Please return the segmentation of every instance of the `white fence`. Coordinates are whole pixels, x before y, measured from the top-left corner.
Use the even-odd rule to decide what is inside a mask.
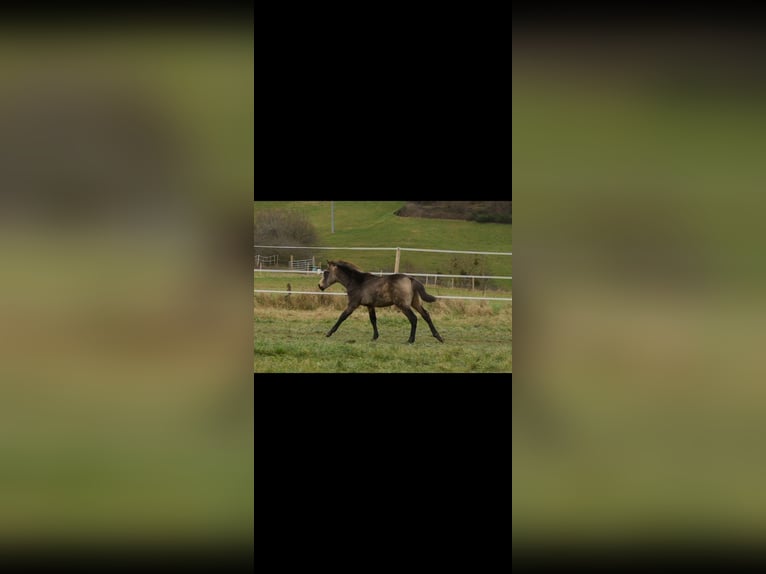
[[[253,293],[295,294],[303,294],[323,296],[345,296],[348,294],[344,292],[329,292],[307,291],[277,290],[255,289],[254,288]],[[453,296],[448,296],[434,295],[438,299],[458,299],[473,300],[496,301],[512,301],[512,298],[494,297]]]
[[[401,251],[442,253],[484,255],[511,256],[512,252],[491,252],[469,251],[444,250],[436,249],[407,248],[395,247],[336,247],[282,246],[258,245],[254,245],[254,248],[283,249],[305,249],[328,250],[384,250],[395,251],[394,273],[398,273]]]
[[[391,275],[399,272],[400,251],[448,253],[459,254],[511,256],[512,252],[487,252],[391,247],[321,247],[287,246],[254,245],[254,248],[286,249],[346,250],[387,250],[396,252],[394,268],[394,272],[371,272],[377,275]],[[474,289],[474,279],[512,280],[512,276],[469,275],[463,274],[410,273],[406,274],[425,278],[425,285],[436,285],[439,278],[448,278],[454,287],[454,278],[471,279],[471,288]],[[298,273],[303,274],[320,272],[315,265],[316,258],[294,261],[291,256],[289,265],[290,269],[285,270],[273,269],[258,269],[259,272],[270,273]],[[329,295],[334,296],[347,294],[341,293],[271,290],[254,290],[255,293],[267,293]],[[462,299],[512,301],[512,298],[496,297],[445,296],[435,296],[441,299]],[[442,281],[441,286],[447,286]]]
[[[262,256],[256,253],[255,258],[255,263],[256,267],[261,267],[264,265],[278,265],[279,259],[279,255],[267,256]]]
[[[315,258],[313,257],[309,259],[295,260],[291,256],[289,264],[290,269],[300,270],[306,272],[311,272],[315,267]]]
[[[489,279],[512,280],[512,276],[473,275],[467,274],[448,274],[426,273],[408,273],[406,275],[425,278],[424,285],[436,285],[439,278],[462,279]],[[292,269],[253,269],[261,273],[277,273],[300,274],[300,275],[321,273],[321,271],[309,266],[298,265],[296,261]],[[369,273],[379,276],[386,275],[393,275],[393,272],[373,271]],[[444,282],[440,285],[446,286]],[[303,260],[310,262],[313,260]]]

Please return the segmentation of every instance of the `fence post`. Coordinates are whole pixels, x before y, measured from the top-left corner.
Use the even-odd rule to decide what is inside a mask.
[[[293,260],[293,255],[290,255],[289,268],[291,268],[292,269],[294,265]]]
[[[315,256],[312,256],[312,270],[316,267],[315,258]]]
[[[400,249],[398,246],[396,250],[394,273],[399,273],[400,255]]]
[[[471,280],[471,286],[472,284],[471,289],[473,292],[474,288],[474,279],[475,279],[472,275]]]

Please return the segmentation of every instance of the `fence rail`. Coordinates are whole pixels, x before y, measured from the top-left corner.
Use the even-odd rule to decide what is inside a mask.
[[[271,249],[331,250],[390,251],[395,251],[394,272],[370,272],[379,276],[399,273],[400,251],[443,253],[481,255],[511,256],[513,252],[496,252],[413,248],[391,247],[332,247],[298,246],[254,245],[254,248]],[[288,270],[278,269],[263,269],[262,263],[258,264],[259,256],[261,262],[265,262],[265,257],[256,254],[256,264],[259,268],[253,271],[273,273],[288,273],[299,274],[322,273],[316,266],[316,257],[295,261],[290,254]],[[500,276],[432,273],[406,273],[411,276],[424,277],[426,286],[432,277],[434,286],[440,278],[450,279],[453,287],[456,279],[470,280],[472,290],[476,279],[495,280],[512,280],[512,276]],[[445,296],[441,298],[466,299],[503,300],[513,300],[509,298],[491,298]],[[281,291],[260,290],[254,292],[261,292],[286,293]],[[271,258],[278,257],[274,254]]]
[[[264,256],[257,254],[255,256],[255,264],[258,265],[266,264],[267,265],[277,265],[279,260],[279,256],[277,255],[268,256]]]
[[[471,251],[442,250],[438,249],[405,248],[397,247],[326,247],[304,246],[283,246],[261,245],[254,245],[254,248],[289,249],[306,249],[329,250],[378,250],[401,251],[424,252],[454,253],[463,254],[494,255],[507,256],[511,256],[513,252],[493,252]]]
[[[385,247],[330,247],[254,245],[254,248],[273,249],[330,250],[361,250],[365,251],[378,250],[395,251],[394,272],[378,272],[377,275],[389,275],[399,273],[400,256],[401,251],[422,252],[485,255],[511,256],[513,252],[497,252],[431,249],[417,248]],[[409,273],[411,275],[425,277],[427,282],[430,277],[438,278],[443,277],[451,278],[453,283],[455,278],[471,279],[472,287],[475,279],[502,279],[511,280],[512,276],[498,276],[455,274]],[[289,268],[300,268],[305,272],[310,272],[310,268],[315,270],[315,256],[310,260],[293,261],[293,257],[291,254]],[[259,256],[257,254],[256,262]],[[258,265],[262,269],[262,265]]]
[[[512,280],[512,276],[498,276],[476,275],[452,274],[422,273],[409,273],[403,273],[406,275],[434,278],[439,278],[443,277],[447,278],[482,279],[491,279]],[[321,270],[304,269],[303,267],[297,268],[285,270],[275,269],[254,269],[255,272],[270,273],[290,273],[303,275],[306,274],[320,274]],[[393,272],[369,272],[372,274],[380,276],[385,275],[393,275]]]
[[[253,293],[264,293],[287,294],[303,294],[323,296],[327,295],[334,296],[346,296],[348,293],[328,292],[302,291],[254,289]],[[434,295],[438,299],[464,299],[475,300],[498,301],[512,301],[512,298],[507,298],[499,297],[495,298],[464,296],[446,296]]]
[[[289,263],[290,269],[296,269],[308,272],[315,267],[315,260],[314,258],[299,260],[292,260],[292,256]]]

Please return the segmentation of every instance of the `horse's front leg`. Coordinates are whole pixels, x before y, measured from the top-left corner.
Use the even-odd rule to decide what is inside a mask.
[[[338,328],[343,321],[355,310],[359,305],[349,304],[347,308],[340,314],[339,318],[333,327],[326,333],[326,337],[330,337]]]

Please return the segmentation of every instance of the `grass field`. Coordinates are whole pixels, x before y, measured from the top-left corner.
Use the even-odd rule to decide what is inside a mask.
[[[445,340],[443,345],[432,336],[426,322],[419,315],[415,344],[407,345],[411,325],[406,317],[395,307],[377,309],[379,340],[372,342],[372,329],[366,308],[359,308],[343,323],[332,337],[325,336],[347,304],[346,296],[258,294],[254,295],[254,372],[483,372],[512,373],[512,301],[439,300],[425,305],[436,327]],[[336,202],[335,215],[336,234],[330,233],[330,202],[255,202],[255,210],[278,207],[298,210],[307,215],[319,231],[321,246],[374,246],[511,252],[511,225],[436,219],[400,218],[392,213],[405,202]],[[317,291],[317,275],[274,274],[254,272],[254,288],[283,290],[289,282],[293,291]],[[402,253],[400,267],[402,271],[450,273],[450,254]],[[393,271],[394,252],[326,251],[330,258],[347,259],[370,271]],[[437,296],[512,297],[511,280],[496,281],[485,290],[476,283],[476,289],[428,285],[428,292]],[[511,275],[511,256],[487,256],[486,274]],[[346,293],[342,286],[334,286],[329,292]]]
[[[512,317],[511,302],[437,301],[426,306],[437,329],[445,340],[444,345],[433,338],[425,321],[419,316],[415,344],[406,344],[410,329],[410,323],[403,314],[393,307],[376,310],[380,338],[372,342],[372,328],[365,308],[358,309],[343,323],[332,337],[325,337],[325,333],[332,327],[346,303],[346,297],[321,297],[293,295],[289,304],[282,295],[262,294],[254,297],[254,372],[512,372]]]
[[[399,217],[393,213],[406,202],[400,201],[335,201],[335,234],[331,233],[330,201],[284,201],[255,201],[254,211],[277,208],[299,211],[308,217],[318,231],[319,245],[330,247],[403,247],[468,251],[512,252],[512,226],[508,224],[488,223],[454,220]],[[471,256],[435,253],[401,252],[400,270],[406,272],[448,273],[454,257],[458,257],[463,265],[472,263]],[[330,250],[316,252],[317,257],[350,260],[367,271],[393,271],[395,256],[394,251],[355,251]],[[481,259],[486,272],[480,274],[512,276],[512,256],[485,256]],[[289,252],[285,250],[284,255],[289,257]]]

